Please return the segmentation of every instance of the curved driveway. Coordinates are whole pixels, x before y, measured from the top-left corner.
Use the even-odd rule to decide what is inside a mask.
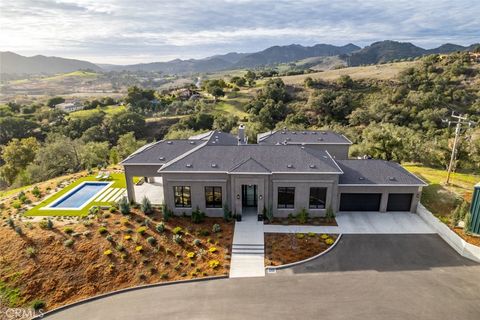
[[[465,259],[460,256],[436,235],[344,235],[337,246],[325,256],[305,264],[288,269],[280,270],[275,274],[260,278],[226,279],[158,287],[132,291],[86,303],[46,317],[46,319],[74,319],[78,320],[111,319],[271,319],[463,319],[480,319],[480,265]]]

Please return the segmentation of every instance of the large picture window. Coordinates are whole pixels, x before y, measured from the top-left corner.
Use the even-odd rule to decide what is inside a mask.
[[[209,208],[222,208],[222,188],[220,187],[207,186],[206,188],[205,186],[205,193],[206,207]]]
[[[317,187],[311,187],[310,189],[309,204],[309,208],[314,209],[323,209],[325,208],[326,200],[327,188]]]
[[[188,208],[192,207],[191,206],[191,188],[188,186],[174,186],[174,193],[175,207]]]
[[[278,190],[278,208],[294,208],[295,188],[293,187],[279,187]]]

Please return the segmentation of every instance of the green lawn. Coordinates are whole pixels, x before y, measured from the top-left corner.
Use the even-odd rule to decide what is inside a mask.
[[[87,206],[80,210],[39,210],[56,200],[81,183],[85,181],[99,181],[93,176],[88,176],[79,179],[74,182],[66,187],[47,199],[43,201],[33,208],[25,213],[25,216],[84,216],[88,215],[89,209],[94,206],[107,206],[111,204],[106,202],[90,202]],[[126,188],[126,183],[125,179],[124,174],[112,173],[109,182],[114,182],[109,188]]]
[[[97,73],[93,72],[86,71],[82,71],[78,70],[79,71],[69,72],[71,73],[58,74],[53,76],[47,77],[42,79],[42,81],[59,80],[70,77],[90,78],[95,78],[99,75]]]
[[[126,107],[123,105],[118,106],[114,105],[110,105],[112,106],[108,106],[99,108],[85,110],[81,110],[70,113],[70,116],[73,117],[81,119],[82,118],[88,117],[92,115],[101,111],[105,112],[107,115],[111,115],[122,112],[126,110]]]
[[[445,185],[446,178],[447,174],[446,170],[435,169],[417,165],[408,165],[410,164],[402,166],[422,179],[430,185],[423,188],[421,203],[434,214],[445,216],[449,215],[461,201],[463,199],[471,201],[472,194],[474,185],[480,182],[480,175],[461,173],[453,173],[450,181],[450,185]]]

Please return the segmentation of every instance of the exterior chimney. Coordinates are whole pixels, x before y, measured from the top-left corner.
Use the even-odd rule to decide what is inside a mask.
[[[245,126],[242,124],[241,124],[238,129],[238,144],[241,145],[247,144],[247,138],[245,136]]]

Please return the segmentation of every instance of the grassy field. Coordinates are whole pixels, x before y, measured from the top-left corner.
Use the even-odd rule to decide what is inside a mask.
[[[81,110],[70,113],[71,118],[72,117],[81,118],[89,116],[100,111],[102,111],[109,115],[111,115],[122,112],[126,110],[126,107],[123,105],[118,106],[116,105],[110,105],[112,106],[108,106],[94,109],[85,110]]]
[[[95,78],[99,75],[98,74],[94,72],[84,71],[79,70],[73,72],[61,74],[56,75],[44,78],[42,78],[42,81],[63,80],[62,79],[73,77],[88,78]]]
[[[87,181],[98,181],[93,175],[91,176],[84,177],[77,180],[61,190],[50,197],[41,202],[36,206],[25,213],[25,216],[84,216],[88,215],[89,209],[94,206],[104,206],[109,205],[109,203],[103,202],[90,202],[87,206],[80,210],[40,210],[44,207],[51,203],[77,186],[81,183]],[[111,173],[111,179],[106,181],[114,183],[109,188],[126,188],[126,183],[125,178],[123,173]]]
[[[362,79],[369,79],[388,80],[396,77],[399,73],[407,68],[414,66],[418,62],[414,61],[409,61],[407,62],[389,63],[387,64],[358,67],[352,67],[334,70],[328,70],[322,72],[298,75],[281,77],[285,84],[289,85],[302,84],[307,77],[311,77],[313,79],[327,80],[329,81],[338,79],[341,75],[349,75],[353,80]]]
[[[480,181],[480,175],[460,173],[453,173],[451,177],[451,182],[449,186],[445,185],[446,178],[447,174],[446,170],[442,170],[416,165],[403,165],[406,169],[423,179],[429,186],[423,188],[422,198],[421,200],[422,204],[434,214],[445,216],[449,215],[461,201],[463,199],[470,202],[472,198],[473,186]]]

